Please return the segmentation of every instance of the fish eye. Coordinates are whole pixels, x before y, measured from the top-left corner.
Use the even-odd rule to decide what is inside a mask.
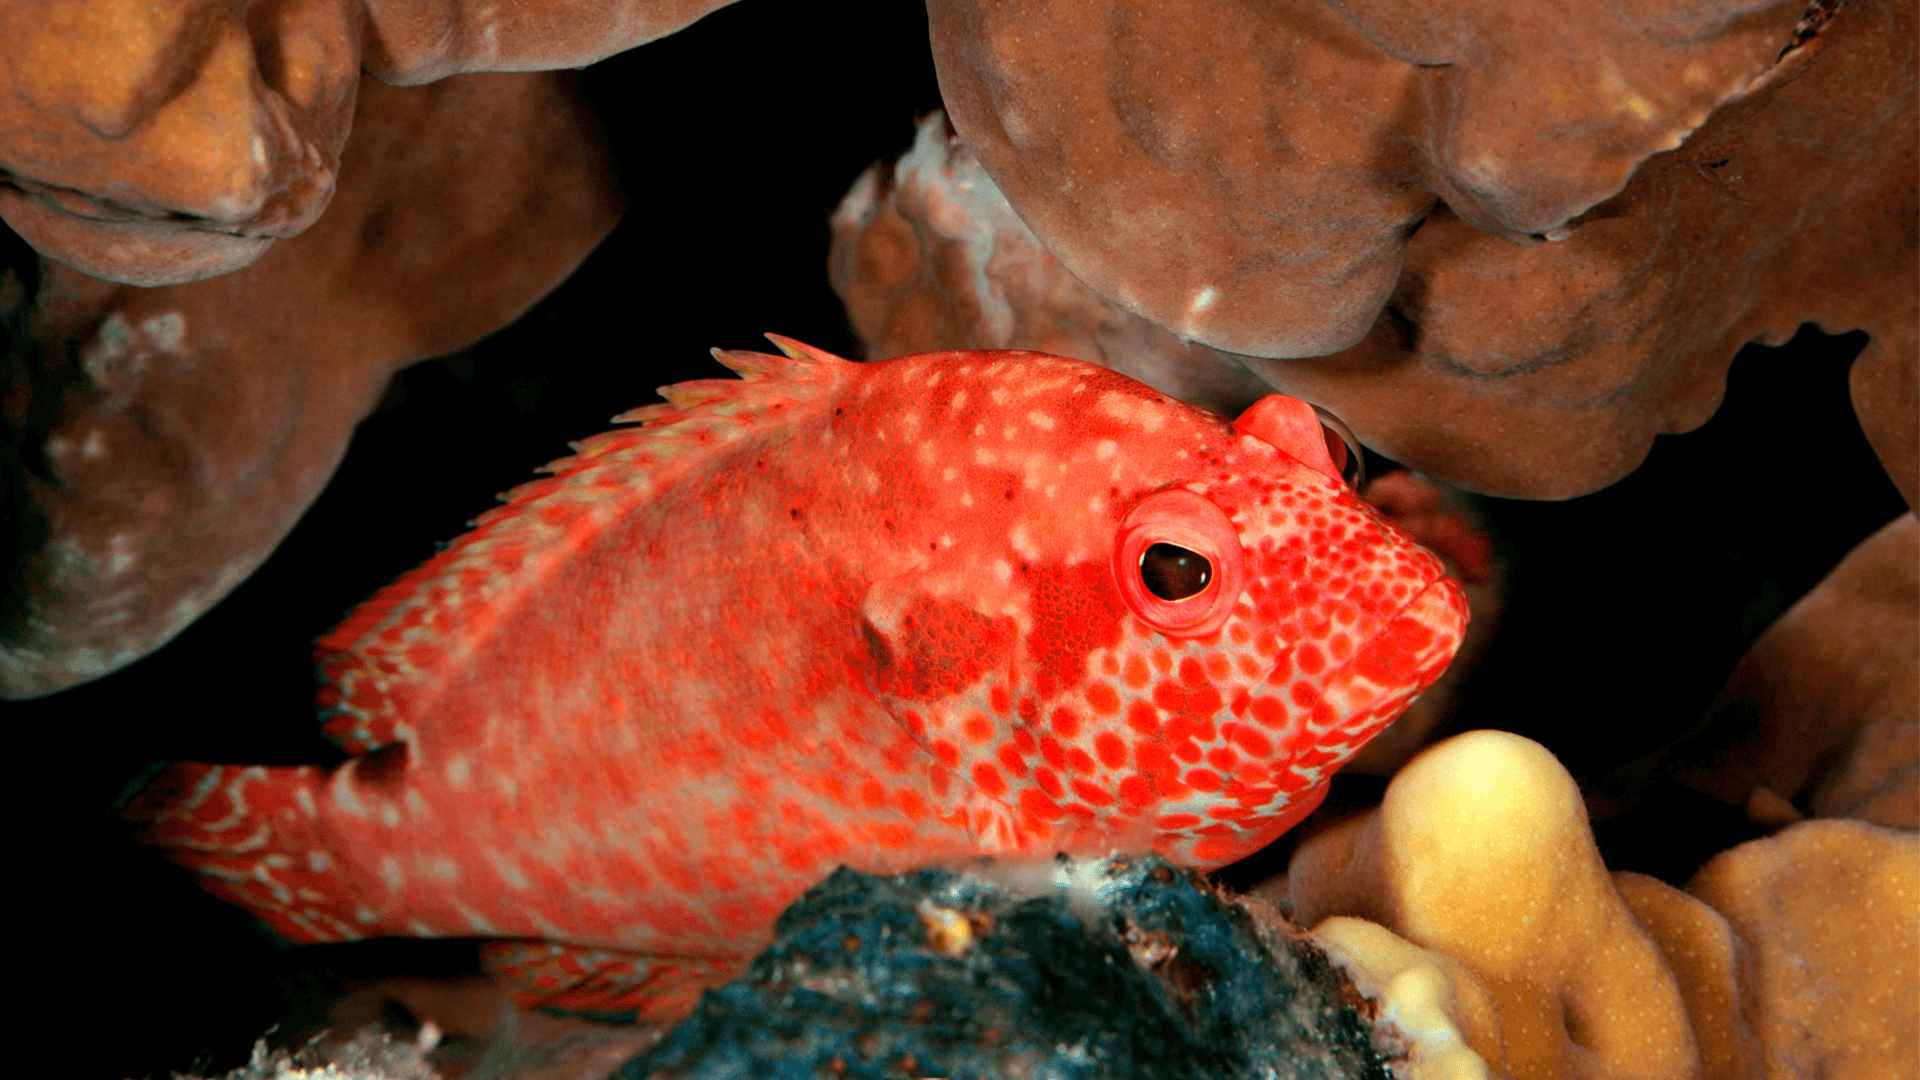
[[[1175,639],[1201,638],[1219,631],[1231,617],[1242,594],[1246,578],[1245,555],[1237,528],[1224,510],[1200,494],[1180,487],[1151,494],[1134,506],[1119,525],[1109,565],[1113,583],[1131,614],[1157,633]]]
[[[1203,554],[1172,543],[1159,542],[1150,545],[1140,555],[1139,569],[1142,582],[1153,595],[1167,601],[1185,600],[1204,591],[1213,578],[1213,565]]]

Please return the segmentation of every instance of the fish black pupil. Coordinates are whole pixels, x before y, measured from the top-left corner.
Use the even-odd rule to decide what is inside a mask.
[[[1199,553],[1174,544],[1161,542],[1153,544],[1142,553],[1140,563],[1141,580],[1150,593],[1164,600],[1173,601],[1189,598],[1203,591],[1211,580],[1212,566],[1208,559]]]

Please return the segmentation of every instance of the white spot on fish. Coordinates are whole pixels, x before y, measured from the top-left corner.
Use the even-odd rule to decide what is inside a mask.
[[[430,810],[422,795],[416,790],[410,790],[405,793],[404,800],[409,811],[415,819],[423,818],[429,816]]]
[[[1099,461],[1106,461],[1118,454],[1119,448],[1116,441],[1108,439],[1100,441],[1095,448],[1095,459]]]
[[[309,870],[315,874],[325,873],[331,869],[334,865],[332,857],[329,852],[319,849],[311,849],[306,856]]]
[[[1124,393],[1110,391],[1101,395],[1094,405],[1095,411],[1118,421],[1131,428],[1150,433],[1157,432],[1164,424],[1167,414],[1166,410],[1156,407],[1152,403]]]
[[[1027,415],[1027,419],[1033,426],[1042,430],[1053,431],[1057,423],[1051,415],[1039,410],[1032,410]]]
[[[371,924],[377,922],[380,917],[379,913],[363,904],[356,909],[355,916],[356,920],[363,924]]]
[[[1189,307],[1189,314],[1199,314],[1210,308],[1218,299],[1218,290],[1212,285],[1207,285],[1196,294]]]
[[[1004,583],[1011,581],[1013,574],[1012,566],[1005,560],[995,560],[992,566],[993,572],[997,581]]]
[[[471,778],[471,766],[468,758],[464,755],[455,755],[447,764],[444,771],[445,776],[449,784],[457,788],[464,788],[469,785]]]
[[[82,456],[91,459],[98,459],[106,456],[106,451],[103,431],[97,427],[89,431],[82,444],[81,450]]]
[[[264,767],[256,766],[241,770],[223,790],[230,802],[231,810],[227,817],[200,826],[204,832],[217,833],[234,827],[244,821],[249,815],[249,808],[245,796],[245,786],[249,780],[264,780],[267,774]]]
[[[423,860],[422,867],[425,873],[444,882],[453,883],[459,881],[459,873],[457,865],[452,858],[445,856],[439,856]]]
[[[954,481],[959,474],[957,468],[953,467],[946,467],[942,473],[942,480],[950,483]]]
[[[410,920],[406,925],[410,935],[419,938],[431,939],[443,936],[431,927],[418,920]]]
[[[531,884],[515,863],[507,855],[491,848],[484,848],[483,853],[501,878],[514,890],[525,890]]]
[[[294,792],[294,800],[297,806],[306,817],[310,819],[317,818],[317,808],[310,791],[304,787],[297,787]]]
[[[968,394],[967,389],[963,388],[955,392],[949,403],[949,411],[955,413],[960,412],[968,399]]]
[[[401,819],[397,808],[390,803],[383,803],[380,808],[379,815],[383,824],[391,828],[399,826]]]
[[[406,882],[406,875],[397,859],[390,855],[382,857],[378,871],[378,875],[391,891],[398,892],[403,888]]]
[[[478,934],[491,937],[504,937],[504,933],[478,913],[473,911],[455,898],[451,900],[456,909],[472,930]]]

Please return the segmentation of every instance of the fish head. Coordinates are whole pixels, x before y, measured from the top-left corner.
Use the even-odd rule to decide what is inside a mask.
[[[1100,735],[1129,739],[1131,762],[1151,784],[1155,848],[1194,865],[1219,866],[1254,852],[1304,818],[1324,797],[1328,779],[1441,676],[1462,641],[1468,613],[1464,592],[1437,559],[1359,498],[1340,459],[1341,445],[1306,402],[1275,394],[1253,405],[1232,428],[1237,437],[1202,474],[1143,496],[1128,509],[1115,535],[1111,571],[1126,610],[1120,641],[1093,666],[1110,674],[1118,703],[1089,695],[1090,708],[1112,705]],[[1141,794],[1139,780],[1120,778],[1118,795]]]
[[[875,685],[901,722],[937,758],[935,789],[957,780],[1004,804],[1061,846],[1142,843],[1190,865],[1220,866],[1261,847],[1307,814],[1324,793],[1327,779],[1441,675],[1460,643],[1467,616],[1464,594],[1435,558],[1357,497],[1312,406],[1277,394],[1260,401],[1234,425],[1102,368],[1038,354],[950,354],[889,360],[918,387],[910,406],[931,465],[916,472],[912,453],[896,454],[895,483],[915,497],[941,534],[917,570],[881,584],[867,599],[868,633],[880,657]]]

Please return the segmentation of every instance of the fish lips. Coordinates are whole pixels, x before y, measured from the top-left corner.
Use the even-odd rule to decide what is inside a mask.
[[[1248,712],[1275,732],[1294,769],[1318,778],[1332,763],[1344,762],[1381,731],[1444,673],[1463,640],[1469,612],[1464,588],[1450,576],[1438,575],[1389,617],[1381,629],[1359,645],[1347,661],[1314,674],[1302,672],[1297,663],[1299,645],[1293,647],[1232,711],[1243,720]],[[1297,685],[1308,678],[1318,682],[1307,684],[1312,700],[1302,702],[1293,695]],[[1270,705],[1263,707],[1262,698],[1280,705],[1283,717]],[[1330,717],[1319,708],[1322,704],[1332,707]]]

